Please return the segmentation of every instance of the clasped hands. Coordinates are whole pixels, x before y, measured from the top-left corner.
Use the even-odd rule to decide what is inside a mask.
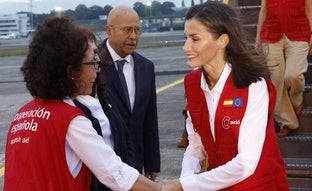
[[[178,179],[175,179],[171,180],[164,180],[160,182],[156,183],[161,185],[161,187],[160,191],[183,191],[180,181]],[[151,172],[145,172],[144,174],[146,178],[151,179],[149,180],[155,181],[158,174],[159,173]]]
[[[182,186],[179,180],[177,179],[173,179],[175,180],[164,180],[159,183],[163,186],[161,186],[161,190],[159,191],[183,191]]]

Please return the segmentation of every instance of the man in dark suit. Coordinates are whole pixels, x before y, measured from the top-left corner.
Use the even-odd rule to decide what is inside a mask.
[[[142,173],[144,168],[145,177],[155,180],[160,169],[160,157],[159,142],[157,112],[155,79],[154,66],[152,62],[135,52],[141,34],[139,17],[135,10],[129,7],[123,6],[118,6],[111,10],[108,16],[107,23],[105,29],[107,33],[107,38],[98,47],[101,60],[104,64],[101,71],[100,75],[105,77],[107,87],[110,99],[118,109],[121,115],[127,124],[131,140],[133,143],[135,159],[133,165],[138,171]],[[118,63],[122,63],[121,67]]]

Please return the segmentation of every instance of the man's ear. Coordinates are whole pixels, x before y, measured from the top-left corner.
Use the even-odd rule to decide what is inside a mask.
[[[112,27],[107,25],[104,27],[105,32],[106,30],[107,36],[108,36],[112,35],[111,34]]]

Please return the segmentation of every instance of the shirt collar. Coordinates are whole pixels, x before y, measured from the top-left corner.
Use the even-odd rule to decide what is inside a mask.
[[[107,40],[106,43],[107,48],[109,52],[110,53],[113,60],[115,62],[119,60],[123,60],[123,59],[127,61],[127,63],[131,63],[131,55],[126,56],[125,58],[120,57],[110,45],[109,42],[109,40]]]
[[[201,75],[201,87],[204,91],[215,91],[222,92],[224,86],[227,79],[231,72],[231,68],[229,64],[230,63],[226,63],[224,68],[219,79],[213,89],[211,90],[208,88],[208,84],[207,84],[203,75],[203,72]]]

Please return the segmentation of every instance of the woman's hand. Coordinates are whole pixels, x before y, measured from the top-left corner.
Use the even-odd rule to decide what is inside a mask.
[[[177,179],[173,179],[175,180],[164,180],[161,182],[162,186],[161,191],[183,191],[182,185],[181,184],[179,180]]]

